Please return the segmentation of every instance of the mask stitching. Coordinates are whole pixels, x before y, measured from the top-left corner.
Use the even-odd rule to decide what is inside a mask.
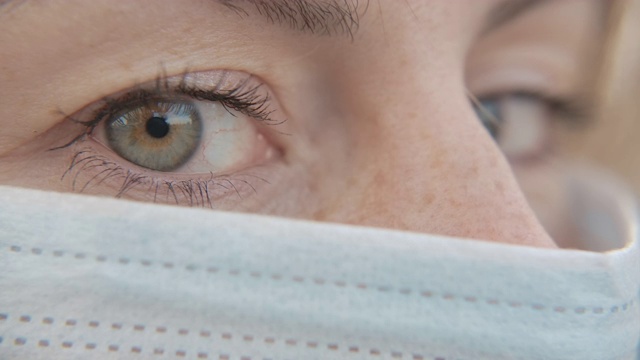
[[[136,355],[146,353],[158,356],[168,355],[166,349],[157,347],[145,352],[142,346],[132,346],[129,351],[131,353]],[[104,346],[105,350],[112,353],[125,351],[121,345],[112,343]],[[12,344],[14,346],[19,347],[26,346],[29,340],[26,337],[20,336],[15,338]],[[62,348],[67,349],[76,348],[83,345],[70,341],[61,341],[58,345]],[[42,339],[37,342],[37,348],[47,348],[53,346],[53,342],[47,339]],[[87,351],[99,350],[98,345],[94,342],[85,342],[83,349]],[[210,352],[197,351],[199,352],[193,352],[197,357],[199,359],[209,359]],[[191,353],[184,350],[177,350],[172,354],[176,357],[183,358]],[[221,360],[232,360],[231,356],[224,354],[220,354],[216,357],[214,354],[211,358]],[[237,360],[259,360],[260,358],[245,356],[239,356]],[[0,345],[2,345],[4,339],[0,336]],[[261,358],[261,360],[273,360],[270,358]],[[434,360],[440,359],[445,360],[444,358],[435,358]]]
[[[334,343],[321,344],[315,341],[303,341],[289,338],[280,340],[270,337],[259,338],[253,335],[237,336],[245,342],[262,341],[269,345],[281,342],[290,347],[304,347],[309,349],[336,352],[341,350],[351,354],[364,354],[372,357],[389,356],[393,359],[400,359],[423,360],[429,359],[436,360],[447,360],[443,356],[429,356],[416,353],[408,354],[398,351],[385,351],[375,348],[368,348],[352,345],[341,345]],[[121,323],[112,323],[109,329],[116,331],[131,328],[136,331],[143,331],[147,328],[151,329],[154,327],[137,324],[130,326],[125,326]],[[14,338],[13,346],[24,346],[27,342],[27,338],[21,336]],[[105,346],[109,352],[117,352],[123,349],[121,345],[111,343]],[[66,340],[59,343],[62,348],[70,349],[78,344]],[[47,339],[42,339],[37,342],[38,347],[47,347],[52,346],[52,342]],[[84,344],[86,350],[96,350],[99,346],[94,342],[88,342]],[[53,324],[55,320],[51,317],[44,317],[40,326]],[[144,352],[142,346],[132,346],[129,352],[139,354]],[[68,319],[63,322],[66,326],[79,326],[76,319]],[[152,350],[154,355],[165,355],[166,349],[156,347]],[[236,336],[230,333],[219,333],[221,339],[231,340]],[[19,322],[31,322],[32,317],[28,315],[20,315]],[[201,330],[198,336],[207,338],[211,336],[211,331]],[[175,356],[184,358],[187,354],[186,350],[176,350]],[[89,327],[99,327],[101,322],[93,320],[87,323]],[[190,331],[182,328],[175,331],[181,335],[187,335]],[[198,352],[198,358],[208,358],[209,352]],[[5,321],[11,317],[3,312],[0,319]],[[217,359],[232,359],[227,355],[221,354]],[[238,360],[252,360],[252,357],[240,356]],[[156,330],[162,328],[162,334],[167,332],[167,327],[156,327]],[[3,342],[3,337],[0,335],[0,346]]]
[[[5,248],[10,253],[20,253],[40,256],[49,253],[54,257],[61,258],[67,255],[76,260],[90,260],[91,258],[100,263],[120,265],[138,264],[144,267],[158,266],[169,270],[182,269],[190,272],[203,271],[213,274],[225,274],[231,276],[242,276],[246,274],[254,278],[289,281],[293,283],[306,283],[321,286],[329,284],[339,288],[353,288],[365,291],[375,291],[383,293],[397,293],[408,296],[416,295],[426,299],[440,299],[448,301],[461,301],[469,303],[482,303],[497,306],[504,306],[514,309],[523,309],[539,311],[551,311],[561,315],[571,313],[579,315],[591,314],[597,315],[617,313],[627,311],[635,305],[634,298],[621,304],[611,306],[607,309],[603,306],[584,306],[570,307],[558,305],[547,305],[540,303],[527,303],[494,298],[486,298],[468,295],[455,294],[447,292],[440,293],[427,290],[418,290],[406,288],[396,288],[392,286],[361,283],[350,283],[340,280],[330,280],[318,277],[307,278],[297,275],[285,276],[281,274],[267,274],[256,271],[233,269],[225,271],[213,266],[199,266],[194,264],[178,265],[169,261],[153,261],[146,259],[136,261],[126,257],[110,258],[104,255],[90,255],[85,252],[76,252],[59,250],[47,251],[38,247],[26,248],[16,245],[11,245]]]

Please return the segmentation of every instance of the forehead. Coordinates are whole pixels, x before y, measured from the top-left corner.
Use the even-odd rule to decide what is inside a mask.
[[[584,20],[584,16],[563,17],[553,9],[559,3],[577,6],[581,3],[593,5],[605,2],[594,0],[534,1],[530,0],[458,0],[454,1],[424,0],[268,0],[261,1],[253,0],[138,0],[115,2],[107,0],[65,0],[46,2],[31,0],[0,0],[0,64],[4,70],[0,75],[0,84],[28,82],[33,90],[48,89],[47,93],[56,94],[73,84],[83,84],[97,74],[111,74],[108,79],[102,79],[97,93],[104,95],[158,75],[159,63],[169,72],[210,68],[249,69],[266,77],[282,75],[274,71],[284,58],[310,58],[306,54],[319,54],[318,47],[322,47],[331,60],[342,54],[363,53],[350,57],[369,63],[376,59],[369,53],[386,54],[408,40],[422,53],[413,53],[406,61],[431,60],[445,56],[462,58],[466,53],[467,45],[483,33],[496,33],[538,11],[544,11],[542,18],[555,18],[567,22]],[[23,112],[48,112],[24,115],[35,118],[45,118],[56,106],[56,95],[41,99],[41,107],[21,106]],[[76,108],[92,100],[89,93],[73,96],[71,108]],[[11,86],[0,88],[0,98],[9,98]],[[526,28],[539,30],[543,25],[534,21]],[[444,66],[450,58],[440,62]]]
[[[226,7],[239,15],[257,15],[272,23],[283,23],[296,30],[318,33],[325,35],[334,33],[351,32],[359,25],[360,18],[372,7],[381,7],[382,3],[393,5],[396,9],[406,7],[416,16],[419,11],[421,16],[428,15],[431,11],[443,5],[452,7],[464,5],[460,8],[473,9],[472,13],[486,17],[486,27],[490,29],[509,21],[524,12],[550,0],[487,0],[446,2],[414,0],[405,0],[401,2],[392,1],[371,1],[305,0],[206,0],[206,2]],[[0,0],[0,15],[12,12],[34,2],[33,0]],[[65,3],[72,4],[75,10],[87,9],[96,6],[101,6],[97,3],[85,3],[69,0]],[[145,0],[138,0],[131,3],[144,6]],[[184,6],[189,6],[188,2],[184,2]],[[452,13],[459,13],[453,8]],[[437,16],[437,11],[431,16]]]

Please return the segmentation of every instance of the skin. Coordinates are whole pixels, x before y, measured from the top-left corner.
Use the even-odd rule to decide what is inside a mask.
[[[219,173],[227,175],[227,192],[220,186],[212,202],[200,204],[223,210],[248,212],[404,230],[539,247],[553,247],[568,243],[569,233],[554,223],[563,214],[561,179],[562,160],[558,153],[551,125],[543,149],[525,159],[508,159],[477,118],[468,97],[468,91],[477,97],[514,92],[540,92],[556,97],[573,97],[589,85],[594,65],[591,61],[601,39],[603,7],[599,0],[545,2],[494,28],[487,29],[486,20],[500,1],[371,1],[354,35],[317,36],[270,23],[254,14],[242,16],[215,2],[142,0],[123,2],[66,0],[47,2],[26,2],[0,15],[0,126],[0,184],[76,193],[70,176],[60,179],[78,150],[90,146],[122,166],[161,179],[210,178],[210,174],[149,172],[125,161],[91,138],[60,150],[50,151],[83,131],[62,114],[75,114],[103,97],[155,79],[161,74],[171,75],[216,70],[232,70],[253,75],[270,91],[275,118],[287,121],[278,125],[255,125],[260,135],[244,162]],[[174,197],[149,193],[148,186],[136,186],[121,197],[137,200],[176,203]],[[83,191],[88,194],[114,196],[123,183],[115,177]],[[84,172],[77,177],[85,182],[93,175]],[[177,203],[188,205],[183,197]]]

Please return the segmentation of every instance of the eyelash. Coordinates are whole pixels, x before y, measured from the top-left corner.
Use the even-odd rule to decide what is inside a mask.
[[[201,100],[220,103],[230,114],[234,115],[231,109],[248,116],[257,121],[270,125],[279,125],[287,120],[276,120],[271,117],[273,112],[269,105],[271,100],[269,94],[263,95],[257,93],[262,85],[249,86],[250,77],[231,88],[223,91],[219,89],[221,85],[226,79],[224,73],[220,78],[219,82],[210,89],[203,89],[196,86],[187,86],[185,79],[190,74],[185,72],[179,84],[172,91],[169,82],[169,76],[161,75],[156,78],[154,89],[150,90],[143,89],[136,85],[132,91],[128,91],[123,95],[115,97],[104,97],[101,101],[105,104],[92,113],[91,120],[85,121],[79,120],[63,113],[65,120],[85,126],[86,130],[66,144],[49,149],[50,151],[67,148],[88,135],[91,135],[95,128],[103,121],[112,117],[132,104],[143,104],[157,98],[168,97],[185,96],[194,100]]]
[[[112,177],[119,177],[123,178],[122,185],[114,197],[121,198],[126,192],[139,185],[149,184],[148,191],[153,191],[153,202],[156,202],[161,192],[165,192],[166,202],[173,198],[176,205],[181,205],[180,196],[186,198],[188,206],[213,207],[212,197],[214,193],[212,187],[222,187],[224,192],[233,191],[242,199],[238,186],[246,186],[256,193],[256,188],[244,177],[270,184],[268,180],[252,174],[242,173],[232,175],[223,175],[214,176],[212,172],[206,180],[171,180],[160,179],[147,175],[137,174],[108,159],[102,155],[96,154],[89,148],[77,151],[73,157],[71,163],[62,176],[61,180],[70,174],[79,166],[72,180],[72,189],[76,192],[78,176],[84,171],[96,168],[101,168],[98,173],[87,180],[79,190],[80,194],[95,182],[96,186]],[[166,189],[166,192],[160,191]]]
[[[208,177],[197,179],[170,180],[132,171],[88,147],[75,151],[69,165],[61,177],[61,181],[72,175],[71,186],[73,191],[77,190],[81,193],[92,186],[96,186],[111,178],[122,178],[122,183],[114,197],[119,198],[134,187],[142,185],[148,186],[147,192],[153,192],[153,203],[161,196],[166,196],[165,202],[173,201],[179,206],[183,197],[189,206],[214,207],[212,200],[217,194],[215,187],[223,188],[222,193],[234,192],[242,199],[240,188],[256,193],[256,188],[249,180],[258,181],[269,184],[268,180],[256,175],[242,172],[231,175],[215,175],[211,172]],[[177,86],[170,86],[169,77],[163,75],[156,78],[153,89],[143,89],[139,85],[119,96],[106,97],[101,100],[104,104],[90,113],[90,120],[84,121],[65,115],[65,120],[84,126],[84,131],[65,144],[49,149],[51,151],[68,148],[91,135],[97,126],[132,105],[143,106],[147,102],[157,99],[183,96],[193,100],[218,102],[233,116],[235,111],[267,125],[279,125],[287,120],[276,120],[270,116],[274,113],[270,106],[271,97],[265,91],[263,95],[258,91],[263,84],[250,84],[251,77],[228,89],[220,90],[222,84],[227,78],[225,73],[219,78],[218,82],[206,89],[186,84],[186,77],[190,74],[185,72]],[[96,171],[82,185],[78,187],[78,180],[81,174],[90,170]]]

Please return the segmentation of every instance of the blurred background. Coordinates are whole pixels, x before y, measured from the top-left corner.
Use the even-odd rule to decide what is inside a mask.
[[[640,0],[619,1],[611,11],[611,16],[620,20],[610,22],[615,28],[610,31],[612,35],[605,43],[603,65],[604,71],[599,80],[600,84],[596,88],[600,89],[598,96],[600,100],[597,119],[593,124],[578,132],[567,132],[567,150],[572,156],[593,162],[622,176],[634,189],[636,194],[640,194],[640,32]]]

